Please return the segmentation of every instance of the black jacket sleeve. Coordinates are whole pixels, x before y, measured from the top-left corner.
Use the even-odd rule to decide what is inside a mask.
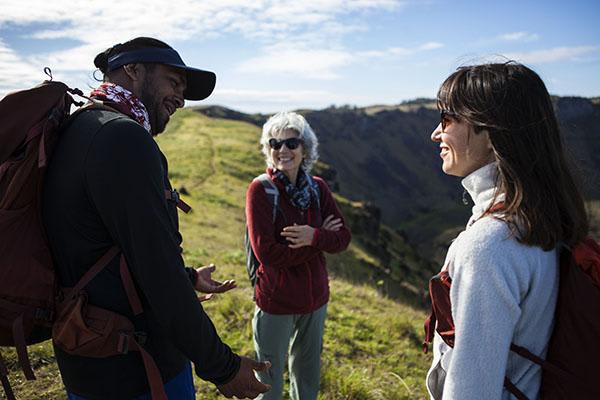
[[[165,193],[164,171],[158,146],[149,133],[133,121],[119,119],[105,124],[97,133],[87,154],[84,173],[88,194],[116,244],[122,249],[145,306],[149,308],[162,329],[180,351],[194,363],[197,375],[218,385],[228,382],[238,372],[240,360],[219,337],[213,324],[202,308],[184,266],[180,251],[180,235],[170,219]]]

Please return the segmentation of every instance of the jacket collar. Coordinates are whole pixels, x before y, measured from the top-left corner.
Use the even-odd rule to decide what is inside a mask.
[[[461,181],[462,185],[469,194],[473,200],[474,204],[472,208],[472,215],[468,223],[470,225],[483,216],[483,214],[491,207],[497,188],[496,186],[498,177],[497,162],[492,162],[471,173]],[[496,198],[496,203],[504,200],[504,194],[499,194]]]

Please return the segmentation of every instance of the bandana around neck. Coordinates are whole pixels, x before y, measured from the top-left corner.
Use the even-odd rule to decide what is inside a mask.
[[[119,111],[133,119],[146,129],[151,134],[151,127],[147,110],[143,103],[130,91],[120,86],[113,83],[103,83],[96,89],[91,92],[90,97],[101,101],[105,104]]]
[[[312,179],[301,168],[298,173],[296,185],[292,184],[291,182],[284,173],[278,170],[274,169],[273,174],[284,184],[286,192],[290,198],[291,201],[294,206],[300,209],[305,210],[309,208],[311,204],[312,198],[319,196],[314,191],[310,181]]]

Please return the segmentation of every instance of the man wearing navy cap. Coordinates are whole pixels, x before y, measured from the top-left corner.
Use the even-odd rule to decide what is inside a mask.
[[[102,84],[91,92],[92,103],[70,120],[62,133],[46,175],[43,197],[43,217],[60,285],[73,299],[73,307],[65,300],[58,308],[58,321],[65,321],[60,331],[53,335],[56,357],[69,399],[195,399],[191,363],[199,377],[215,384],[225,397],[253,398],[270,388],[255,379],[254,371],[267,369],[270,365],[236,355],[219,337],[211,321],[202,308],[194,289],[207,293],[224,292],[236,286],[233,281],[217,282],[210,278],[214,268],[186,269],[181,254],[182,238],[178,230],[177,208],[187,209],[169,182],[167,161],[153,137],[163,132],[172,114],[184,105],[184,99],[201,100],[212,94],[216,80],[215,73],[186,66],[177,52],[165,43],[151,38],[138,38],[116,45],[97,55],[93,63],[105,75]],[[131,322],[131,329],[109,329],[112,325],[103,319],[105,315],[117,315]]]

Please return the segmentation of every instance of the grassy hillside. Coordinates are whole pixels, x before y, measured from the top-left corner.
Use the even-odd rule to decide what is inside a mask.
[[[367,107],[343,106],[301,111],[320,138],[321,159],[335,167],[340,185],[340,193],[349,199],[370,201],[381,209],[381,218],[383,222],[402,231],[418,249],[422,256],[441,262],[448,241],[470,216],[470,206],[463,206],[461,199],[463,191],[458,178],[447,176],[442,172],[438,145],[430,141],[430,134],[439,122],[439,113],[434,99],[417,99],[397,105],[375,105]],[[600,200],[600,142],[597,138],[600,119],[600,102],[598,98],[552,97],[569,156],[581,178],[581,184],[588,199]],[[246,114],[220,107],[198,107],[199,111],[210,116],[246,121],[261,126],[268,116],[263,114]]]
[[[421,353],[422,323],[426,313],[422,308],[422,282],[429,273],[411,247],[407,245],[400,233],[380,225],[367,206],[337,197],[355,232],[353,244],[347,252],[329,258],[332,294],[326,326],[323,358],[321,399],[425,399],[424,375],[431,358]],[[258,146],[259,128],[248,123],[209,118],[189,110],[182,110],[176,114],[166,134],[160,136],[160,144],[170,161],[170,174],[175,187],[188,194],[183,197],[195,209],[190,215],[181,215],[181,228],[184,238],[185,258],[188,265],[199,265],[214,262],[218,267],[216,279],[235,278],[241,287],[203,304],[222,337],[238,353],[252,356],[251,321],[254,308],[244,266],[245,258],[243,247],[245,190],[250,180],[265,169]],[[14,354],[4,350],[18,398],[23,399],[65,399],[49,343],[30,347],[38,378],[36,382],[25,382],[14,361]],[[215,399],[219,397],[212,384],[197,380],[198,398]]]

